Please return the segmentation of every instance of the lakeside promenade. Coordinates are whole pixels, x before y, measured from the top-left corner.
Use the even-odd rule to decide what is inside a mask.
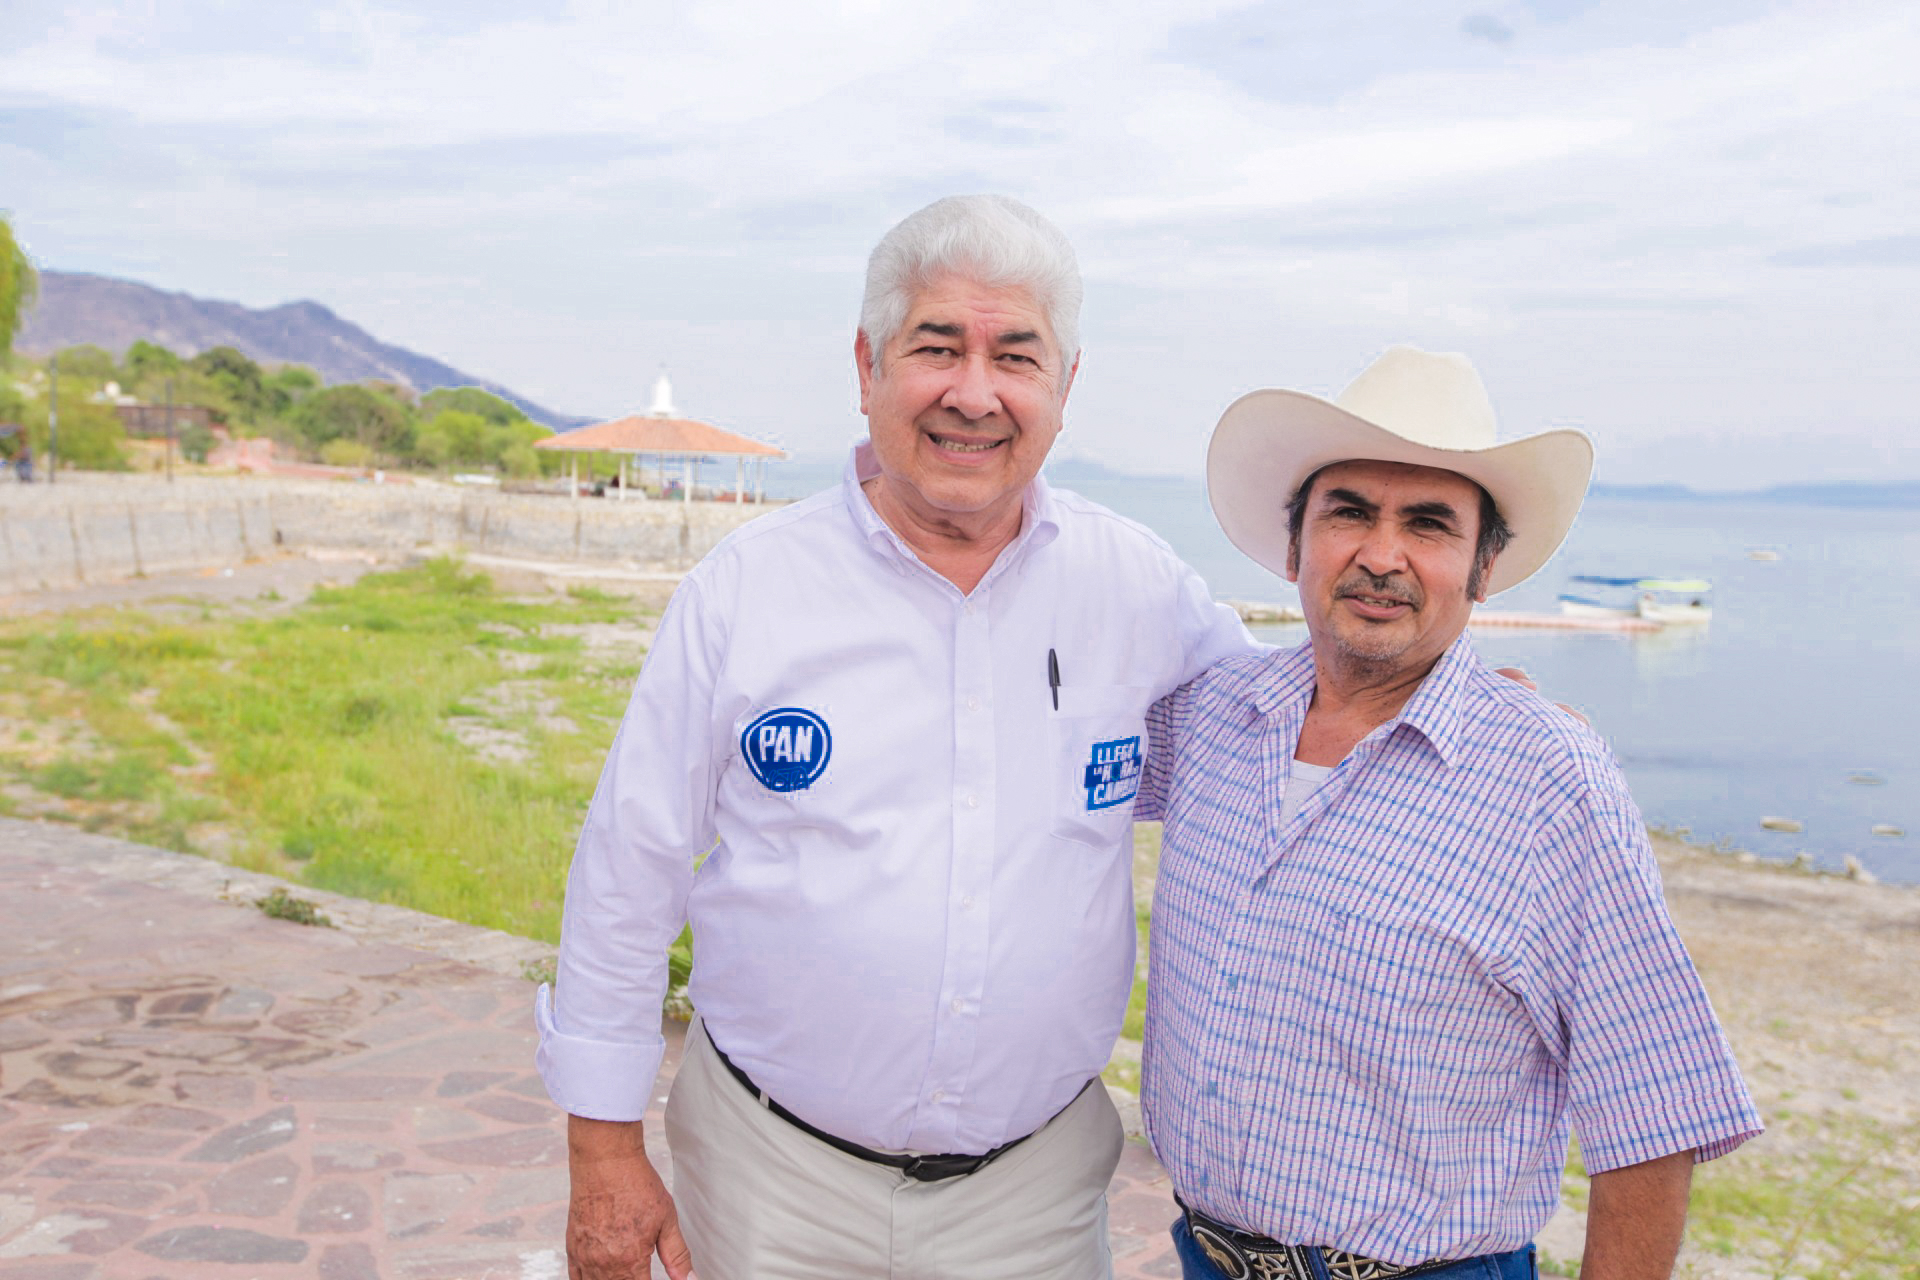
[[[283,881],[56,825],[0,820],[0,1274],[11,1280],[144,1280],[154,1276],[345,1280],[561,1280],[567,1190],[563,1120],[533,1071],[532,987],[519,970],[552,954],[545,944],[288,885],[349,928],[307,927],[263,915],[252,903]],[[1178,1276],[1165,1231],[1174,1211],[1167,1183],[1144,1145],[1130,1141],[1109,1196],[1119,1280]],[[685,1029],[672,1023],[668,1059],[647,1122],[648,1146],[664,1171],[671,1169],[660,1112]]]

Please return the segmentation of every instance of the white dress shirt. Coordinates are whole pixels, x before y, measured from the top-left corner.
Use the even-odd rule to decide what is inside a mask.
[[[869,445],[859,446],[841,486],[756,520],[728,537],[687,576],[665,613],[587,815],[570,873],[555,999],[538,997],[539,1066],[552,1098],[573,1115],[620,1121],[642,1118],[663,1052],[660,1021],[669,946],[690,918],[696,946],[691,995],[715,1041],[769,1095],[821,1130],[876,1149],[978,1154],[1031,1132],[1061,1110],[1107,1062],[1135,975],[1131,819],[1151,703],[1222,658],[1254,647],[1244,628],[1162,541],[1139,525],[1037,479],[1025,497],[1021,531],[969,595],[927,567],[878,516],[859,484],[875,472]],[[1048,652],[1058,658],[1057,710]]]

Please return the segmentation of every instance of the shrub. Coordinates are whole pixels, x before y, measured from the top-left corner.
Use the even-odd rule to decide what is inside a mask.
[[[204,464],[216,443],[216,438],[208,428],[196,422],[186,426],[180,433],[180,448],[183,457],[192,462]]]
[[[374,454],[373,449],[360,441],[343,438],[337,438],[325,442],[320,449],[321,460],[328,465],[347,467],[364,467],[371,464]]]

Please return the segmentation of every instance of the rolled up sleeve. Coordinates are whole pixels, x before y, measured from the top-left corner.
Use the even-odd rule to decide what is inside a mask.
[[[713,690],[724,653],[724,634],[708,615],[698,582],[683,581],[665,613],[597,785],[574,855],[568,881],[555,990],[543,985],[536,994],[537,1066],[551,1098],[570,1114],[613,1122],[642,1119],[665,1051],[660,1018],[669,983],[668,952],[686,922],[694,862],[716,843],[713,813],[715,783],[726,749],[713,724]]]

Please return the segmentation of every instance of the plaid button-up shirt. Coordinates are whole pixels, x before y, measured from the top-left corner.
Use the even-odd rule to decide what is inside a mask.
[[[1712,1159],[1759,1132],[1762,1125],[1666,906],[1644,826],[1611,753],[1589,729],[1483,665],[1462,635],[1398,715],[1365,737],[1282,829],[1280,803],[1316,679],[1311,646],[1227,660],[1158,704],[1150,721],[1151,753],[1135,816],[1166,823],[1152,925],[1143,1097],[1148,1133],[1180,1196],[1203,1213],[1287,1242],[1334,1246],[1401,1264],[1513,1249],[1528,1242],[1556,1208],[1571,1122],[1591,1173],[1692,1149]]]

